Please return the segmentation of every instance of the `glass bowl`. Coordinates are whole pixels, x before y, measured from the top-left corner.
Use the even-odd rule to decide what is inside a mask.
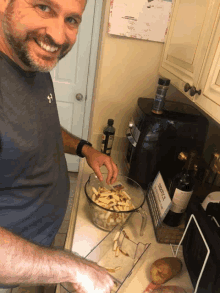
[[[117,225],[123,225],[128,218],[130,217],[132,213],[137,212],[142,215],[142,222],[140,234],[142,237],[146,224],[147,217],[145,212],[142,208],[145,201],[145,197],[144,192],[140,185],[133,180],[125,176],[121,175],[117,175],[117,181],[112,185],[107,185],[106,183],[107,173],[102,173],[103,177],[103,181],[101,183],[95,173],[91,173],[89,178],[85,185],[85,193],[89,204],[89,208],[92,222],[96,226],[106,231],[110,231]],[[104,190],[103,188],[105,188],[110,192],[106,194],[99,192]],[[119,196],[120,200],[118,200],[114,200],[115,196],[115,194],[117,199]],[[102,196],[104,199],[100,200]],[[98,192],[98,194],[94,193]],[[109,195],[107,194],[112,193]]]

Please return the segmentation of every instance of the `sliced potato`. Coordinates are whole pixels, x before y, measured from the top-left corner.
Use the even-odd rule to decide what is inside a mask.
[[[95,195],[98,195],[98,192],[95,187],[92,187],[92,189]]]
[[[97,191],[95,187],[92,187],[92,189],[93,193],[91,198],[95,203],[101,207],[108,209],[114,212],[114,211],[118,212],[123,211],[129,211],[133,209],[134,207],[131,201],[131,199],[129,195],[123,190],[121,188],[113,190],[109,190],[100,186],[98,190]],[[113,213],[109,211],[101,210],[97,210],[96,216],[93,219],[94,223],[101,227],[102,227],[109,230],[113,228],[115,225],[123,223],[127,218],[129,214],[119,213]]]

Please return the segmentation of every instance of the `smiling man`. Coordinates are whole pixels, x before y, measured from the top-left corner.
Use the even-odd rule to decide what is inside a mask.
[[[69,281],[78,292],[110,292],[113,283],[111,278],[105,269],[74,254],[50,248],[52,242],[63,220],[67,205],[69,193],[69,180],[64,152],[84,157],[101,181],[100,166],[105,165],[108,171],[107,182],[114,182],[119,171],[111,158],[95,150],[89,142],[77,138],[60,127],[53,86],[49,72],[71,49],[75,42],[85,6],[85,0],[0,0],[0,150],[0,285],[0,291],[5,292],[12,289],[5,289],[27,284],[55,284]]]
[[[85,1],[74,1],[74,11],[71,8],[73,2],[65,3],[62,2],[62,7],[59,2],[44,1],[26,0],[20,1],[12,0],[8,6],[7,0],[4,2],[5,10],[2,23],[5,39],[2,44],[2,50],[22,68],[28,71],[42,71],[46,72],[52,70],[59,60],[60,60],[69,52],[76,41],[78,31],[85,5]]]

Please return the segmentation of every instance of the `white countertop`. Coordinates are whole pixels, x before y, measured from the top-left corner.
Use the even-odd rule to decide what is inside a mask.
[[[80,168],[77,189],[75,193],[75,199],[74,210],[71,215],[72,223],[69,228],[68,234],[72,236],[67,239],[66,248],[71,250],[84,257],[109,233],[94,226],[90,218],[90,216],[87,201],[84,191],[84,186],[92,170],[87,164],[85,160],[83,159],[80,164]],[[151,244],[143,256],[143,262],[137,273],[130,276],[119,290],[120,293],[125,292],[143,292],[147,285],[151,282],[150,277],[150,265],[156,260],[163,257],[173,256],[171,246],[166,244],[161,244],[156,241],[153,226],[146,201],[143,207],[146,211],[148,216],[147,223],[144,236],[139,236],[141,220],[141,216],[136,213],[132,216],[125,228],[133,242],[151,243]],[[165,284],[166,285],[174,285],[179,286],[185,289],[187,293],[193,293],[193,288],[183,260],[183,268],[180,274]],[[121,173],[124,172],[124,168],[119,168],[124,164],[118,159],[120,155],[116,153],[112,155],[114,160],[118,162],[119,169]],[[104,166],[101,170],[106,171]],[[182,260],[182,256],[178,255]]]

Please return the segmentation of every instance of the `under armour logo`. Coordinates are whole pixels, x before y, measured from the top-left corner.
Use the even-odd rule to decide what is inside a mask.
[[[53,98],[52,94],[50,93],[49,97],[48,95],[47,98],[50,104],[52,102]]]

